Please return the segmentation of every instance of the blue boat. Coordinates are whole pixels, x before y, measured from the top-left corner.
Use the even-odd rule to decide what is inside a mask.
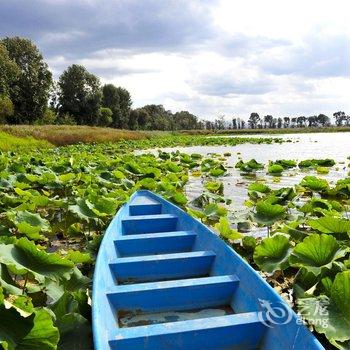
[[[92,310],[93,332],[95,350],[182,349],[221,349],[249,350],[253,349],[280,350],[296,349],[311,350],[324,348],[277,293],[229,246],[207,227],[176,206],[150,191],[137,191],[119,211],[108,228],[102,241],[96,263],[93,282]]]

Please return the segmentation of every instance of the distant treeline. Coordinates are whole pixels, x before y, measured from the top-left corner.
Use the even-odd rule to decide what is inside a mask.
[[[116,128],[136,130],[188,130],[203,129],[212,130],[235,129],[246,129],[310,127],[325,127],[331,124],[330,118],[323,114],[308,117],[302,116],[290,118],[286,117],[275,118],[269,114],[261,118],[258,113],[252,113],[247,122],[240,118],[233,118],[229,121],[223,117],[217,118],[214,122],[200,120],[194,115],[187,111],[173,113],[162,106],[153,104],[132,110],[132,99],[130,94],[124,87],[117,87],[111,84],[101,86],[99,78],[87,70],[84,66],[75,64],[70,66],[62,73],[57,82],[53,81],[52,75],[42,55],[34,43],[27,39],[16,37],[6,37],[0,41],[0,124],[70,124],[100,126],[107,126]],[[350,125],[350,116],[340,111],[333,114],[336,126]]]
[[[224,116],[217,118],[214,122],[208,121],[204,121],[205,129],[210,130],[223,130],[258,129],[270,129],[293,128],[317,128],[328,127],[332,125],[331,118],[324,114],[315,115],[306,117],[307,116],[291,117],[280,117],[276,118],[271,115],[267,115],[262,117],[257,113],[253,112],[250,116],[247,122],[240,118],[233,118],[228,121]],[[350,126],[350,115],[347,115],[345,112],[340,111],[333,113],[335,125],[339,127],[346,126]]]
[[[80,65],[74,64],[70,66],[62,73],[57,82],[53,81],[52,75],[42,55],[34,43],[27,39],[16,37],[6,37],[0,41],[0,123],[15,124],[70,124],[100,126],[107,126],[124,129],[163,130],[198,129],[203,128],[203,123],[194,115],[186,111],[173,113],[164,109],[163,105],[149,105],[136,109],[131,109],[132,101],[130,93],[124,88],[109,84],[101,86],[99,78]]]

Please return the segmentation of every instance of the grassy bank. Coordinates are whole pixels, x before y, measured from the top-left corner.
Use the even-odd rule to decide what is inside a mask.
[[[106,128],[85,126],[65,125],[44,125],[40,126],[30,125],[0,125],[0,131],[6,132],[6,133],[16,137],[26,137],[30,136],[38,140],[45,140],[54,145],[59,146],[80,143],[97,143],[114,142],[122,140],[137,140],[149,138],[153,135],[158,135],[158,133],[126,130],[122,130],[111,128]]]
[[[0,151],[4,151],[31,150],[37,148],[45,148],[54,147],[51,143],[45,140],[39,140],[29,136],[19,137],[14,136],[4,132],[0,132]]]
[[[322,133],[345,132],[350,132],[350,126],[346,126],[340,127],[333,126],[331,127],[311,127],[293,128],[271,129],[241,129],[235,130],[237,129],[231,130],[190,130],[182,131],[181,134],[194,135],[214,135],[218,134],[220,135],[243,134],[284,134],[307,133]]]

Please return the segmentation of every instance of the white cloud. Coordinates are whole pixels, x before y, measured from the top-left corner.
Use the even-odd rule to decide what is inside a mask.
[[[214,118],[221,114],[247,117],[252,111],[279,116],[304,115],[322,113],[330,114],[339,109],[350,112],[349,84],[350,80],[350,23],[348,16],[350,5],[349,0],[296,0],[287,2],[278,0],[212,1],[183,1],[167,3],[162,0],[137,0],[103,1],[103,5],[97,0],[71,2],[67,1],[52,2],[41,0],[33,18],[33,6],[22,0],[15,2],[8,0],[1,4],[5,13],[13,14],[13,18],[0,24],[0,30],[8,35],[26,35],[38,42],[56,77],[71,63],[83,64],[91,71],[100,76],[103,83],[112,83],[125,87],[131,92],[135,107],[153,103],[164,104],[165,108],[175,110],[186,109],[204,118]]]

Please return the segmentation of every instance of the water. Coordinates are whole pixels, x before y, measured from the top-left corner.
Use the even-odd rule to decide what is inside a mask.
[[[227,175],[220,178],[224,185],[224,196],[233,200],[232,206],[234,210],[242,210],[244,207],[243,203],[247,198],[247,185],[253,181],[264,178],[269,186],[275,189],[293,185],[300,182],[305,175],[315,175],[319,177],[327,179],[330,183],[334,183],[339,179],[345,177],[350,169],[347,166],[349,162],[347,158],[350,154],[350,132],[342,133],[289,134],[281,135],[256,135],[248,137],[275,137],[293,140],[291,143],[287,142],[280,144],[243,144],[235,146],[201,146],[189,147],[167,148],[161,150],[171,152],[178,150],[184,153],[198,153],[205,156],[215,153],[222,155],[228,152],[232,155],[226,158],[228,169]],[[315,158],[315,159],[328,158],[334,159],[337,163],[334,167],[330,168],[329,174],[324,175],[318,174],[313,170],[302,170],[298,168],[286,171],[279,177],[280,181],[275,183],[277,177],[266,174],[266,170],[258,171],[255,178],[250,178],[243,176],[234,166],[238,161],[240,156],[245,162],[253,158],[259,162],[266,165],[269,160],[286,159],[292,159],[297,161]],[[203,178],[190,176],[186,189],[187,196],[191,200],[197,197],[202,193],[203,187]]]

